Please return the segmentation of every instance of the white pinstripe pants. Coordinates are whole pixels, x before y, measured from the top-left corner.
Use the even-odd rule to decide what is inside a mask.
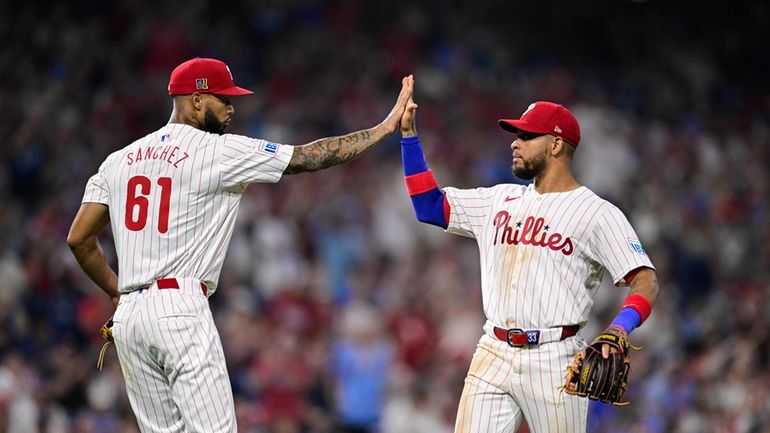
[[[237,431],[232,393],[220,338],[214,323],[207,299],[203,294],[198,280],[178,279],[181,287],[177,289],[159,289],[154,285],[147,289],[122,295],[114,317],[113,333],[130,403],[141,431],[145,433],[209,433]]]
[[[558,390],[564,381],[566,369],[574,354],[585,346],[585,342],[579,335],[562,341],[547,343],[531,348],[513,348],[506,343],[484,334],[480,340],[471,362],[458,408],[454,433],[515,433],[524,418],[532,433],[586,433],[588,399],[568,395]]]

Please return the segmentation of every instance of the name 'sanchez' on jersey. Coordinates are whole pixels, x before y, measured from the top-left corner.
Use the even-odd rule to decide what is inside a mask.
[[[128,152],[126,155],[126,161],[127,165],[131,165],[136,162],[151,160],[161,160],[173,165],[177,169],[180,163],[191,156],[186,152],[182,152],[179,154],[180,149],[178,146],[164,145],[159,145],[157,146],[148,146],[145,148],[140,147],[136,152]]]
[[[508,212],[503,210],[498,212],[493,219],[493,223],[495,227],[495,233],[493,245],[501,244],[518,245],[518,244],[545,247],[555,251],[560,251],[565,255],[571,255],[574,251],[574,246],[570,238],[555,232],[546,232],[550,228],[545,225],[545,220],[541,217],[528,216],[523,222],[516,222],[514,227],[510,224],[511,220],[511,216]]]

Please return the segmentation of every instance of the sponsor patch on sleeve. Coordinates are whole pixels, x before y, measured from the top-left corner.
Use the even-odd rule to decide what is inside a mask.
[[[636,239],[628,238],[629,244],[632,250],[635,252],[639,254],[646,254],[646,253],[643,247],[640,242]]]
[[[264,153],[268,154],[275,155],[277,151],[278,144],[271,142],[264,142],[259,145],[258,150]]]

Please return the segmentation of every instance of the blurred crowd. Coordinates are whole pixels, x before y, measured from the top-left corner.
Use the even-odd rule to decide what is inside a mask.
[[[88,179],[110,153],[166,123],[172,106],[165,87],[172,67],[195,55],[227,61],[238,83],[257,94],[235,99],[236,114],[228,131],[295,145],[376,125],[393,105],[403,75],[415,73],[419,129],[430,166],[442,186],[472,187],[519,181],[510,174],[510,135],[496,127],[498,117],[518,117],[533,99],[555,100],[574,110],[584,135],[576,155],[577,179],[625,211],[657,268],[662,292],[652,316],[630,339],[643,349],[633,352],[628,408],[590,404],[589,432],[770,433],[770,179],[766,168],[770,165],[770,5],[752,0],[729,12],[722,4],[663,2],[483,2],[249,1],[63,2],[45,6],[34,0],[6,5],[0,19],[0,137],[0,385],[0,431],[11,433],[136,433],[114,349],[108,349],[103,372],[95,367],[102,341],[97,330],[111,314],[110,300],[81,272],[64,241]],[[286,177],[277,184],[248,187],[216,294],[210,300],[223,341],[236,401],[239,431],[247,433],[451,433],[464,376],[483,324],[477,245],[415,221],[403,184],[397,136],[355,161],[323,172]],[[590,324],[580,332],[589,340],[612,320],[627,292],[605,282],[598,295]],[[116,267],[109,233],[101,242]]]

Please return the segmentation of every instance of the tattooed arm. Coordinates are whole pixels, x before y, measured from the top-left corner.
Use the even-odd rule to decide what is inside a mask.
[[[650,268],[642,267],[628,285],[631,287],[630,294],[637,294],[644,297],[650,303],[650,307],[654,306],[659,296],[659,287],[656,272]]]
[[[320,170],[349,161],[356,158],[387,137],[395,133],[399,127],[402,114],[407,102],[413,93],[413,77],[410,75],[402,79],[402,88],[395,105],[386,118],[379,124],[372,128],[355,132],[342,136],[323,138],[304,145],[296,146],[292,157],[284,174],[293,174]]]
[[[346,162],[357,157],[391,134],[383,130],[379,124],[378,127],[355,132],[342,136],[319,139],[311,143],[295,147],[292,158],[284,174],[292,174],[316,171]]]
[[[625,301],[622,309],[615,318],[610,326],[623,331],[624,333],[629,334],[646,320],[658,298],[659,294],[659,287],[656,274],[653,269],[645,267],[640,267],[630,272],[625,278],[631,290]],[[609,345],[604,344],[602,348],[603,355],[606,357],[614,349]]]

